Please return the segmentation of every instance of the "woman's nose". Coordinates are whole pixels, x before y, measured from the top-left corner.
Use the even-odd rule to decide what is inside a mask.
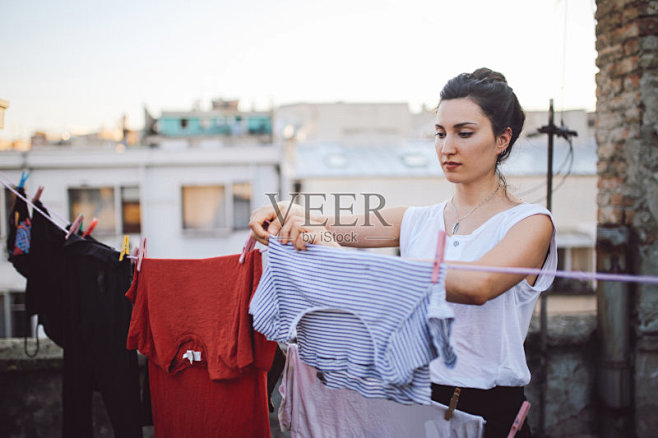
[[[454,146],[454,142],[450,136],[447,135],[443,138],[437,140],[437,148],[440,154],[447,155],[455,154],[456,150]]]

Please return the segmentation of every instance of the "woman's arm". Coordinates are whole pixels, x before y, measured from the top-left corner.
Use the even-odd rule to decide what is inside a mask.
[[[266,244],[270,235],[278,235],[281,242],[285,244],[291,240],[298,250],[304,249],[304,240],[299,238],[301,233],[311,233],[315,236],[314,243],[323,244],[332,244],[331,241],[343,246],[366,248],[385,247],[394,247],[399,245],[400,226],[406,207],[394,207],[371,213],[367,216],[363,215],[340,216],[338,223],[335,217],[317,216],[311,216],[307,222],[303,207],[285,202],[277,204],[278,210],[273,206],[262,207],[253,212],[249,224],[256,239],[262,243]]]
[[[283,244],[291,240],[298,250],[306,249],[302,234],[306,232],[314,236],[322,235],[324,230],[344,236],[355,236],[353,242],[337,242],[340,238],[329,241],[316,237],[315,242],[334,246],[338,243],[344,246],[359,247],[386,247],[399,245],[400,227],[406,207],[389,208],[381,211],[383,222],[371,213],[367,226],[363,215],[357,215],[341,218],[338,226],[333,220],[322,216],[314,216],[310,220],[316,224],[305,224],[304,211],[302,207],[294,205],[280,205],[278,213],[270,206],[255,210],[249,223],[254,235],[258,241],[267,244],[270,234],[278,234]],[[504,267],[516,267],[541,268],[546,258],[554,230],[552,222],[548,216],[540,214],[529,217],[514,225],[499,243],[476,262],[450,262],[456,264]],[[451,269],[446,272],[446,297],[448,301],[459,303],[481,305],[505,292],[524,278],[523,274],[507,274],[491,272],[480,272]],[[530,284],[534,284],[536,276],[525,276]],[[283,227],[278,217],[285,218]]]
[[[501,241],[476,262],[450,262],[450,263],[480,266],[509,267],[542,268],[548,253],[554,229],[552,221],[547,215],[537,214],[524,219],[512,227]],[[536,275],[526,276],[519,274],[507,274],[491,272],[483,272],[449,269],[446,274],[446,299],[451,302],[481,305],[500,295],[525,278],[532,286],[536,280]]]

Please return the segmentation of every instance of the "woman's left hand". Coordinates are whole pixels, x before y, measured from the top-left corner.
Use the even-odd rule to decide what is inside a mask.
[[[341,247],[335,240],[333,234],[324,226],[319,222],[312,222],[307,223],[303,217],[293,217],[287,221],[278,233],[278,239],[283,244],[292,243],[297,250],[306,251],[306,244],[316,244],[335,247]]]

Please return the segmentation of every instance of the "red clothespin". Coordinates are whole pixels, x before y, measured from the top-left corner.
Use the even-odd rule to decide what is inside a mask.
[[[147,247],[147,239],[146,237],[142,237],[139,248],[138,252],[137,267],[137,271],[140,272],[141,270],[142,262],[144,257],[146,257]]]
[[[40,198],[45,187],[43,186],[39,186],[32,200],[33,203],[36,203]]]
[[[438,283],[438,279],[440,270],[440,266],[444,259],[444,254],[446,238],[446,234],[443,230],[439,230],[439,234],[437,240],[437,244],[435,256],[433,264],[433,268],[431,280],[432,283]]]
[[[98,223],[98,219],[97,218],[93,218],[93,219],[87,228],[83,233],[82,236],[83,238],[91,234]]]
[[[247,253],[252,250],[253,250],[256,244],[256,241],[251,234],[250,234],[248,238],[243,247],[242,252],[240,256],[239,261],[240,264],[244,263],[245,258]]]
[[[531,405],[528,401],[524,401],[522,404],[520,409],[517,415],[511,428],[507,438],[511,438],[515,437],[516,433],[521,429],[526,418]]]
[[[454,391],[450,401],[449,404],[448,410],[446,412],[444,417],[446,421],[449,421],[451,418],[455,409],[456,409],[461,390],[461,388],[457,387]]]
[[[84,217],[83,214],[79,214],[75,221],[73,223],[70,227],[67,234],[66,235],[65,239],[67,239],[74,233],[75,233],[82,223]]]

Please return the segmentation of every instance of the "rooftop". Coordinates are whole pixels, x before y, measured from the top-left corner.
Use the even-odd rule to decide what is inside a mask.
[[[397,145],[365,145],[347,146],[335,143],[304,143],[297,145],[294,166],[294,178],[384,177],[438,177],[443,175],[437,159],[433,141],[418,141]],[[519,140],[507,161],[502,168],[504,174],[518,176],[545,175],[547,171],[547,137],[532,137]],[[571,175],[596,175],[596,167],[597,159],[595,138],[575,139],[573,147],[573,161],[571,168]],[[554,145],[553,174],[569,171],[569,144],[563,140],[556,140]]]

